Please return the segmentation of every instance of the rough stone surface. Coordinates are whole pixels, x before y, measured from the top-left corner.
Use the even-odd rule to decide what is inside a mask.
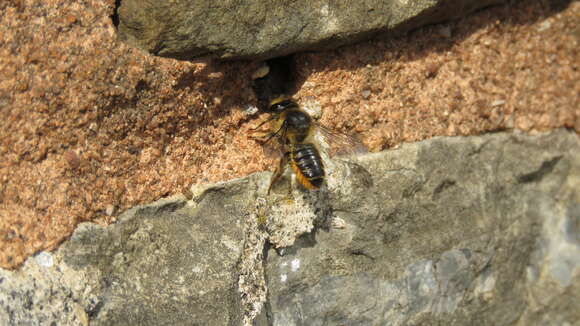
[[[403,146],[396,150],[362,156],[352,160],[327,160],[327,190],[317,193],[305,193],[294,187],[288,198],[287,182],[281,182],[269,197],[264,197],[270,174],[262,173],[229,182],[193,187],[190,199],[175,198],[132,209],[122,215],[119,223],[105,228],[90,223],[82,224],[62,247],[52,254],[46,252],[29,259],[19,271],[0,270],[0,325],[89,325],[235,325],[289,325],[568,325],[575,325],[580,319],[576,304],[580,299],[580,140],[574,132],[562,130],[534,136],[517,133],[499,133],[479,137],[439,138]]]
[[[332,228],[303,236],[281,256],[271,248],[267,260],[268,310],[269,322],[262,325],[569,325],[580,323],[577,303],[580,299],[580,144],[576,134],[560,132],[534,137],[505,134],[465,138],[440,138],[404,146],[398,150],[362,157],[350,166],[350,181],[344,182],[331,193],[332,218],[342,221],[340,228]]]
[[[152,205],[135,208],[124,214],[118,224],[105,228],[89,223],[81,224],[70,239],[53,255],[54,265],[48,266],[30,258],[20,271],[0,271],[0,325],[49,325],[53,322],[62,325],[87,325],[90,319],[90,325],[240,325],[243,314],[238,292],[238,273],[237,268],[243,248],[244,228],[236,202],[242,202],[239,187],[208,194],[197,204],[180,199],[163,200]]]
[[[360,41],[371,36],[399,33],[427,24],[458,17],[479,8],[503,2],[502,0],[432,0],[402,1],[366,0],[346,2],[332,2],[320,0],[284,1],[210,1],[184,0],[172,1],[170,5],[164,2],[154,1],[123,0],[118,10],[119,20],[119,34],[122,40],[156,55],[181,59],[190,59],[202,56],[210,56],[222,59],[268,58],[306,50],[334,47]]]

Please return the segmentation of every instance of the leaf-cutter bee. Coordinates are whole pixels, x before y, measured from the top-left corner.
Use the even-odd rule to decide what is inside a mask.
[[[275,138],[278,142],[281,157],[278,165],[272,177],[268,190],[268,195],[273,186],[282,176],[287,165],[289,164],[299,183],[308,190],[318,190],[322,187],[326,175],[321,150],[330,155],[365,152],[365,147],[361,142],[349,136],[331,131],[313,121],[312,117],[291,98],[286,96],[282,96],[271,101],[267,111],[272,115],[253,129],[254,132],[267,122],[274,121],[272,128],[260,137],[253,137],[265,139],[264,145]]]

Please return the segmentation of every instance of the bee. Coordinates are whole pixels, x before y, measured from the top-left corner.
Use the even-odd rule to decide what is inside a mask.
[[[264,144],[277,137],[281,156],[278,166],[272,176],[268,190],[268,194],[276,183],[282,176],[288,164],[294,173],[298,182],[305,188],[309,190],[320,190],[324,182],[326,174],[321,151],[332,151],[332,154],[365,152],[364,145],[354,138],[346,135],[335,133],[316,123],[310,115],[291,98],[286,96],[281,96],[270,102],[268,111],[272,115],[252,130],[255,131],[268,122],[274,121],[273,128],[262,137],[265,141]],[[322,144],[328,147],[322,149]],[[334,145],[335,149],[329,148]]]

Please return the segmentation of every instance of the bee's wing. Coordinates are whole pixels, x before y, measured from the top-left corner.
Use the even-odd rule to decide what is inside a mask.
[[[276,137],[262,146],[264,154],[268,157],[277,159],[283,156],[286,151],[286,147],[278,137]]]
[[[316,127],[316,133],[315,137],[322,150],[326,151],[331,157],[336,156],[351,156],[363,154],[368,152],[368,150],[364,144],[357,138],[341,133],[332,131],[324,126],[317,124]]]
[[[278,158],[282,157],[287,151],[286,137],[287,129],[286,125],[283,125],[279,130],[264,143],[263,142],[262,146],[264,153],[267,157]]]

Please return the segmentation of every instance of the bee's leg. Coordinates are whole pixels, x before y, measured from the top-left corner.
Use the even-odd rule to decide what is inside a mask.
[[[270,184],[268,188],[267,194],[269,195],[272,188],[275,183],[280,180],[287,165],[289,156],[289,154],[287,151],[280,159],[279,164],[273,174],[271,178]]]
[[[254,131],[250,133],[248,137],[262,143],[266,143],[268,140],[272,138],[275,133],[271,132],[264,132]]]
[[[271,117],[261,122],[258,126],[250,128],[248,131],[248,137],[257,141],[264,143],[268,142],[276,133],[271,130],[259,130],[263,125],[272,120],[276,117],[272,116]]]
[[[276,117],[276,115],[275,115],[270,116],[270,117],[263,121],[255,127],[252,127],[248,130],[253,131],[255,131],[261,127],[268,122],[269,122],[275,119]]]
[[[259,136],[250,136],[250,137],[263,143],[264,144],[268,143],[272,138],[276,136],[282,131],[282,139],[285,139],[286,129],[286,127],[284,123],[277,131],[273,132],[264,132]],[[254,132],[255,135],[258,132]]]
[[[293,203],[293,196],[292,189],[293,191],[293,186],[295,183],[295,178],[297,177],[293,173],[290,181],[288,185],[288,189],[287,200],[289,203]]]

